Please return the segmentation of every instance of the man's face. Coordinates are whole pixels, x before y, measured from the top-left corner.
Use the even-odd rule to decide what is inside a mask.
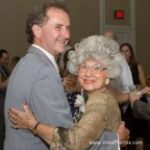
[[[52,8],[47,11],[47,13],[48,21],[44,24],[41,26],[39,26],[39,31],[37,35],[35,35],[35,38],[37,38],[39,42],[40,43],[34,43],[39,45],[42,47],[50,53],[55,56],[63,52],[70,38],[70,19],[68,14],[62,10],[61,9],[53,8]]]
[[[3,53],[1,58],[0,59],[0,64],[4,65],[8,65],[9,61],[9,55],[7,53]]]

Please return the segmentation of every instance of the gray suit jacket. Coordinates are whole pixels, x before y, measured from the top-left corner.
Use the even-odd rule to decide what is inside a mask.
[[[70,111],[69,105],[64,91],[61,79],[59,75],[51,62],[45,54],[33,46],[32,45],[29,49],[27,54],[21,60],[17,65],[14,70],[10,78],[7,91],[5,105],[5,110],[6,132],[6,137],[4,145],[4,150],[47,150],[49,149],[45,143],[37,136],[33,135],[30,131],[20,129],[18,130],[12,128],[7,114],[10,107],[13,107],[22,110],[22,106],[25,100],[26,100],[30,108],[38,121],[50,125],[67,128],[72,126],[72,117]]]
[[[143,119],[150,120],[150,104],[148,104],[144,102],[137,100],[139,101],[135,101],[133,104],[133,113],[135,116],[136,117]]]

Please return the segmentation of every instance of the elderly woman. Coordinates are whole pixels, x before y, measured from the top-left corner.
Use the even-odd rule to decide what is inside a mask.
[[[83,39],[80,43],[75,46],[75,51],[70,53],[69,56],[68,68],[71,73],[79,75],[77,76],[81,86],[87,94],[88,98],[85,105],[85,111],[82,116],[79,122],[71,128],[67,129],[56,127],[46,125],[39,122],[36,119],[30,111],[27,104],[23,105],[24,109],[24,112],[11,108],[9,112],[9,116],[14,128],[18,128],[29,129],[30,131],[44,139],[47,143],[51,144],[51,149],[58,149],[81,150],[85,150],[89,148],[91,143],[101,137],[104,131],[112,131],[116,132],[119,125],[121,121],[120,116],[120,112],[118,106],[117,101],[112,95],[107,87],[110,78],[115,78],[119,75],[120,71],[120,67],[115,60],[115,55],[111,55],[109,52],[109,49],[119,49],[119,45],[114,41],[102,36],[98,36],[94,35]]]

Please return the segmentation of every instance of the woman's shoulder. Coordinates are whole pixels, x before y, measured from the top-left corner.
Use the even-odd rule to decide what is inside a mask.
[[[89,96],[88,99],[89,103],[91,100],[91,103],[100,104],[105,104],[106,105],[112,101],[113,103],[113,101],[117,101],[115,98],[108,89],[106,90],[103,92],[102,92],[95,94]]]

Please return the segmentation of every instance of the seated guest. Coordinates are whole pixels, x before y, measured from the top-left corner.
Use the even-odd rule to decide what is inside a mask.
[[[77,75],[80,84],[86,93],[88,97],[85,106],[85,111],[81,117],[78,123],[67,129],[48,125],[41,123],[39,119],[38,121],[31,112],[28,105],[26,104],[23,105],[24,111],[20,111],[16,109],[11,108],[9,112],[9,117],[12,123],[14,128],[21,129],[27,129],[38,136],[39,136],[49,144],[51,144],[51,149],[58,149],[85,150],[91,148],[92,150],[97,149],[112,149],[116,150],[119,149],[118,144],[115,140],[116,140],[115,134],[119,125],[121,122],[121,118],[119,109],[117,101],[114,96],[110,92],[108,86],[110,78],[116,78],[120,73],[120,67],[116,61],[115,55],[111,55],[108,51],[110,49],[119,49],[119,45],[115,41],[102,36],[91,36],[84,39],[78,44],[75,47],[75,51],[72,51],[69,55],[68,68],[71,73]],[[113,140],[113,144],[102,142],[99,144],[94,145],[94,142],[98,140],[98,139],[102,140],[107,135],[109,142]]]

